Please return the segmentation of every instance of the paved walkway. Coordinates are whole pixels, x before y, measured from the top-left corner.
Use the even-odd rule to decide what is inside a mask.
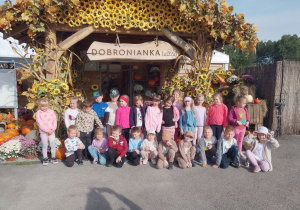
[[[272,152],[274,171],[265,173],[261,172],[255,174],[244,168],[236,169],[231,167],[225,170],[199,167],[183,170],[176,167],[171,171],[165,169],[157,170],[149,165],[134,167],[127,164],[121,169],[96,165],[92,165],[87,162],[82,166],[76,165],[72,168],[68,168],[63,164],[43,166],[41,164],[20,166],[6,165],[0,165],[0,210],[20,209],[24,210],[57,209],[138,209],[257,209],[300,209],[300,136],[285,136],[280,139],[280,147]]]

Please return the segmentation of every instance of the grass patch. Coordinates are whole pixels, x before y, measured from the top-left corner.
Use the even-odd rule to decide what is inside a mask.
[[[38,161],[31,161],[27,162],[7,162],[0,165],[30,165],[39,164],[42,162]]]

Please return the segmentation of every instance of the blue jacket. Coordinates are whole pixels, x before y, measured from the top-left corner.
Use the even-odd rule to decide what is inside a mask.
[[[192,111],[194,110],[188,111],[187,112],[185,107],[184,110],[184,114],[180,116],[179,125],[179,127],[183,129],[184,133],[189,130],[190,130],[195,133],[195,129],[197,126],[197,120],[194,112]]]
[[[143,141],[143,138],[139,138],[139,140],[135,140],[134,138],[130,138],[129,141],[128,153],[129,152],[133,152],[133,149],[139,149],[137,150],[141,151],[141,145]]]
[[[98,117],[104,117],[105,115],[105,110],[106,110],[108,106],[109,105],[103,102],[97,103],[97,102],[93,104],[93,108],[92,108],[96,113]]]
[[[129,120],[130,118],[130,127],[136,126],[137,120],[137,111],[135,106],[132,106],[130,111],[130,115]],[[145,108],[144,106],[140,108],[142,117],[142,126],[144,129],[145,125],[145,120],[146,110],[146,106]]]

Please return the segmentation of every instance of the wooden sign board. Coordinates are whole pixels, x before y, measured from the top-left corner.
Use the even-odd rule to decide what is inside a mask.
[[[178,49],[167,42],[162,41],[158,41],[158,43],[154,41],[138,44],[122,43],[118,45],[110,43],[96,42],[96,41],[92,43],[87,52],[87,55],[90,60],[171,60],[175,59],[180,55],[180,51]]]

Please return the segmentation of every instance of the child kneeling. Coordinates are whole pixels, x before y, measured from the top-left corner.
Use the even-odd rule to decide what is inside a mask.
[[[202,162],[202,166],[205,168],[207,167],[207,163],[211,164],[212,163],[212,159],[215,155],[216,157],[217,148],[216,150],[217,145],[217,141],[218,142],[215,136],[213,136],[213,132],[211,127],[207,126],[205,126],[203,131],[204,137],[200,138],[197,146],[197,150],[199,154],[200,157],[199,162]]]
[[[154,130],[149,130],[147,133],[147,139],[144,139],[144,140],[141,145],[141,153],[143,160],[143,164],[147,164],[149,158],[150,159],[151,159],[152,164],[155,165],[156,165],[156,158],[158,153],[157,150],[158,146],[156,138],[156,134]]]
[[[134,166],[140,165],[142,164],[141,149],[141,145],[143,141],[143,138],[140,137],[141,134],[140,129],[139,127],[133,127],[131,130],[132,139],[131,137],[129,140],[129,146],[127,154],[127,158],[131,163]]]
[[[88,147],[88,150],[93,159],[93,163],[98,163],[102,165],[105,165],[106,163],[106,155],[108,148],[107,140],[105,137],[104,139],[105,133],[103,128],[96,128],[95,131],[95,137],[92,143],[93,144]]]
[[[196,150],[196,148],[192,145],[191,141],[192,142],[194,138],[195,137],[193,132],[191,131],[186,131],[185,136],[184,134],[184,139],[178,143],[178,151],[176,154],[176,160],[178,161],[179,167],[183,169],[187,168],[194,167],[196,166],[194,162],[193,161],[195,156]]]
[[[227,169],[229,164],[230,165],[236,168],[239,168],[239,152],[236,139],[234,139],[235,134],[234,129],[232,126],[228,126],[225,131],[225,132],[224,136],[219,139],[218,142],[216,157],[216,164],[212,166],[214,167],[212,168],[220,168]],[[227,157],[228,158],[230,158],[230,163],[228,164]]]
[[[178,148],[175,141],[173,140],[172,139],[171,133],[168,131],[164,130],[162,133],[162,141],[159,142],[158,149],[158,159],[156,167],[158,169],[165,168],[169,168],[167,169],[172,170],[173,168],[173,162],[175,157],[175,153],[178,151]]]
[[[68,167],[72,167],[77,160],[78,165],[83,165],[82,158],[82,151],[85,147],[81,140],[77,137],[76,138],[77,133],[77,129],[75,125],[70,125],[67,131],[68,135],[68,137],[64,142],[64,143],[66,150],[66,154],[65,152],[66,158],[66,164]]]
[[[273,138],[271,134],[269,133],[267,128],[262,126],[258,128],[257,132],[255,132],[256,136],[250,135],[248,135],[245,139],[244,146],[246,149],[246,155],[251,164],[254,166],[253,172],[257,172],[261,171],[261,170],[265,172],[274,170],[273,169],[273,168],[271,160],[271,149],[275,149],[279,147],[279,144],[277,140]]]

